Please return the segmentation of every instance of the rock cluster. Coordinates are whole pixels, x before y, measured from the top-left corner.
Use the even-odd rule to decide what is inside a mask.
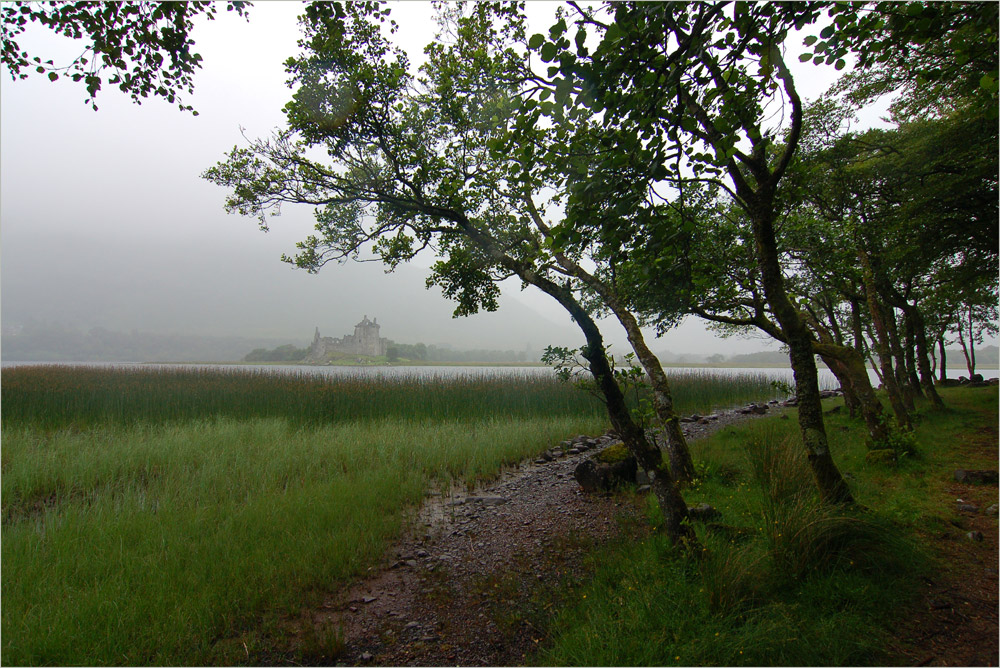
[[[1000,478],[1000,472],[993,470],[971,470],[957,469],[954,474],[955,481],[960,482],[974,484],[988,484],[997,485]]]
[[[589,458],[579,464],[574,471],[574,477],[585,492],[593,493],[600,492],[605,492],[624,485],[635,483],[637,470],[637,462],[634,456],[629,456],[624,459],[609,463],[598,462],[593,458]]]
[[[579,435],[569,440],[564,441],[558,446],[543,452],[533,463],[538,464],[544,464],[568,456],[582,453],[618,442],[618,438],[612,430],[598,438]]]
[[[834,390],[821,390],[819,393],[820,399],[827,399],[842,396],[843,392],[839,389]],[[793,397],[781,402],[778,404],[784,407],[796,407],[798,402],[796,397]]]
[[[686,424],[694,423],[703,424],[708,424],[718,420],[720,416],[716,413],[703,416],[696,413],[690,416],[684,417],[679,419],[679,422]]]
[[[994,378],[986,379],[980,374],[972,374],[971,378],[962,376],[957,379],[950,379],[938,380],[937,384],[944,387],[954,387],[958,386],[975,387],[986,387],[1000,385],[1000,378]]]

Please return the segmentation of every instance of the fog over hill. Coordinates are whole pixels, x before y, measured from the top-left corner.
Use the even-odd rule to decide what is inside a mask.
[[[550,345],[579,345],[577,332],[567,318],[562,323],[521,303],[515,295],[502,297],[499,312],[452,319],[453,304],[442,297],[438,288],[425,289],[426,270],[406,265],[388,276],[377,263],[330,266],[318,275],[309,275],[278,262],[274,252],[269,257],[252,247],[217,258],[210,247],[161,248],[161,253],[147,254],[124,246],[105,245],[90,252],[98,269],[83,274],[72,270],[73,263],[58,256],[71,253],[70,245],[51,248],[50,262],[43,265],[32,261],[30,254],[7,252],[21,245],[4,239],[1,269],[3,286],[2,321],[7,332],[30,323],[55,325],[85,331],[95,327],[124,332],[137,331],[168,335],[254,338],[302,344],[310,341],[317,326],[324,335],[337,337],[353,332],[354,325],[365,315],[380,320],[383,336],[397,341],[507,350]],[[256,251],[262,258],[247,257]]]
[[[304,212],[292,217],[299,235],[260,234],[249,222],[217,212],[207,214],[207,224],[178,238],[169,234],[168,220],[159,221],[162,234],[150,235],[147,227],[133,234],[95,235],[88,232],[99,224],[99,214],[85,210],[75,214],[80,226],[53,236],[58,226],[29,207],[14,208],[7,201],[0,254],[0,320],[6,333],[52,329],[72,338],[96,328],[122,334],[135,332],[188,342],[192,350],[169,353],[159,346],[157,357],[142,357],[140,349],[129,346],[127,360],[237,360],[254,348],[286,344],[307,345],[317,326],[324,336],[341,337],[366,315],[379,320],[383,336],[400,343],[423,343],[460,349],[539,350],[549,345],[577,347],[583,342],[576,325],[553,300],[533,289],[521,292],[516,281],[504,285],[499,311],[453,319],[454,304],[443,297],[438,287],[425,288],[428,268],[405,264],[389,275],[378,262],[331,264],[314,276],[278,261],[281,254],[294,252],[294,241],[310,222]],[[762,338],[718,340],[693,321],[657,340],[649,332],[650,342],[664,352],[666,362],[678,355],[694,356],[689,361],[714,353],[758,350],[776,345]],[[629,351],[624,333],[616,321],[604,320],[601,328],[615,355]],[[51,345],[12,345],[10,338],[0,351],[5,359],[36,359],[25,352],[51,350]],[[233,348],[233,339],[247,340],[248,347]],[[216,340],[195,345],[193,337],[209,337]],[[71,359],[63,355],[40,359]]]

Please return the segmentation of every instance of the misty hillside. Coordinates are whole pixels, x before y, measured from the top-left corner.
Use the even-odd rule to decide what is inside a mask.
[[[467,348],[507,350],[539,349],[549,345],[580,345],[581,335],[557,306],[550,317],[523,304],[515,295],[501,297],[501,311],[456,319],[451,316],[455,305],[441,296],[439,288],[425,289],[427,270],[407,265],[387,276],[379,264],[332,265],[317,275],[309,275],[278,262],[276,250],[234,246],[232,254],[213,257],[210,248],[194,245],[184,250],[184,263],[176,264],[177,249],[164,249],[164,254],[135,254],[124,240],[120,244],[94,250],[99,255],[86,275],[72,270],[69,247],[53,248],[51,262],[35,263],[29,254],[3,253],[2,321],[6,331],[32,323],[57,323],[65,329],[155,332],[164,336],[237,338],[286,343],[310,341],[317,326],[324,336],[339,337],[353,332],[354,325],[366,315],[379,320],[383,336],[401,342],[418,342]],[[258,345],[250,345],[226,357],[237,360]],[[17,247],[4,236],[4,251]],[[3,358],[11,358],[5,344]],[[223,350],[213,345],[208,350]]]
[[[13,331],[4,331],[0,345],[3,361],[74,362],[188,362],[195,361],[228,362],[239,361],[251,349],[261,347],[274,347],[284,342],[276,339],[233,337],[214,337],[191,335],[167,335],[139,332],[125,333],[96,328],[85,332],[63,326],[31,324]]]

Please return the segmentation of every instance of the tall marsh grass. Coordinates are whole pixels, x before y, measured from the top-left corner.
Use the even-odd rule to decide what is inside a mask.
[[[407,376],[335,377],[285,373],[257,369],[82,367],[58,366],[27,366],[4,370],[1,385],[4,424],[28,424],[44,428],[83,427],[94,424],[141,424],[224,416],[237,419],[283,418],[301,426],[386,419],[451,420],[509,417],[533,418],[560,415],[599,416],[602,407],[595,399],[552,378],[494,374],[480,374],[451,378]]]
[[[0,386],[4,425],[29,425],[45,429],[82,428],[97,424],[143,424],[224,416],[237,419],[283,418],[301,426],[384,419],[455,420],[500,417],[536,418],[573,415],[593,418],[603,414],[603,406],[596,398],[552,376],[493,373],[443,378],[435,376],[353,377],[318,376],[254,369],[93,367],[42,365],[4,369]],[[766,373],[732,375],[697,371],[670,374],[677,413],[704,412],[776,396]]]

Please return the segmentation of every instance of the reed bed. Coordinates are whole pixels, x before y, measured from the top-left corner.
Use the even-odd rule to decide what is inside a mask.
[[[299,426],[388,419],[406,419],[444,421],[505,417],[540,418],[551,416],[595,417],[604,414],[600,400],[552,376],[484,373],[448,378],[433,376],[409,376],[331,377],[253,369],[92,367],[45,365],[4,369],[0,386],[4,426],[31,426],[42,429],[79,428],[103,424],[145,424],[219,417],[240,419],[281,418]],[[702,412],[778,396],[765,373],[722,374],[698,371],[670,374],[676,409],[679,413]]]
[[[787,394],[772,383],[774,376],[765,372],[749,370],[740,370],[721,372],[707,369],[676,371],[666,369],[677,414],[683,415],[696,412],[702,413],[744,405],[748,403],[787,398]]]
[[[4,370],[1,384],[4,424],[33,425],[41,428],[84,427],[96,424],[146,424],[224,416],[237,419],[282,418],[300,426],[389,419],[405,419],[442,421],[499,417],[542,417],[560,415],[597,416],[602,409],[598,401],[552,378],[497,374],[479,374],[450,378],[410,376],[329,377],[254,369],[85,367],[55,366],[31,366]]]

